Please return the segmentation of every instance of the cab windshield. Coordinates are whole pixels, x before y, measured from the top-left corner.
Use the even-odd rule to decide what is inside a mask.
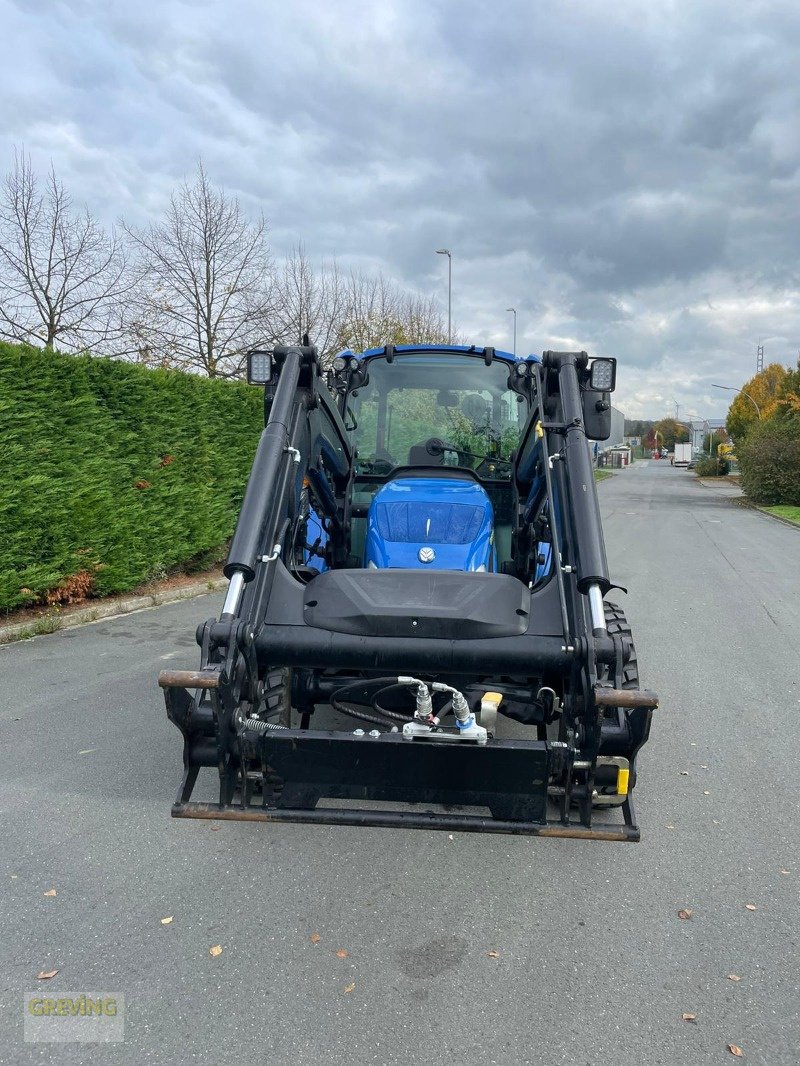
[[[388,474],[396,466],[460,466],[474,470],[482,478],[511,478],[510,454],[517,447],[527,414],[525,402],[508,387],[510,364],[496,358],[488,367],[482,356],[425,353],[420,355],[396,355],[392,364],[380,357],[368,360],[368,382],[348,396],[346,424],[351,430],[351,441],[358,451],[356,474]]]

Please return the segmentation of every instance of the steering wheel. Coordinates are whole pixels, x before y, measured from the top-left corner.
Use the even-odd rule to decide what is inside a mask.
[[[382,449],[376,452],[373,457],[365,457],[364,464],[370,467],[369,473],[373,473],[379,475],[389,474],[397,464],[394,458],[386,451]]]

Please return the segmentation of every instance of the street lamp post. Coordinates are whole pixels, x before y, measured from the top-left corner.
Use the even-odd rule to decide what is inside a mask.
[[[506,309],[508,313],[510,311],[513,315],[513,349],[512,354],[516,355],[516,340],[517,318],[517,313],[515,308],[511,307]]]
[[[444,248],[436,249],[436,254],[448,256],[448,344],[452,344],[451,316],[452,300],[452,259],[451,250]]]
[[[711,387],[732,391],[745,395],[753,404],[756,409],[759,422],[761,419],[760,407],[752,396],[744,390],[732,387],[715,384],[712,383]]]

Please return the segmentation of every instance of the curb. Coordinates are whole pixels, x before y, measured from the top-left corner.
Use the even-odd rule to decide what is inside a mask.
[[[100,602],[96,605],[60,615],[44,615],[39,619],[0,627],[0,646],[6,644],[97,621],[200,596],[228,588],[228,579],[216,578],[170,590],[134,597],[120,597]]]
[[[781,523],[798,531],[800,531],[800,525],[799,523],[775,514],[757,505],[751,504],[751,508],[760,512],[768,517]]]
[[[800,523],[772,513],[765,508],[753,503],[745,494],[738,497],[731,497],[730,501],[749,510],[757,511],[770,519],[777,521],[784,525],[794,529],[800,532]]]

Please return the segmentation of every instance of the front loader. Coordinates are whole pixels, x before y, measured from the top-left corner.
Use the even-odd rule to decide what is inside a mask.
[[[182,733],[184,772],[172,816],[466,830],[627,841],[640,839],[632,801],[639,750],[648,738],[656,696],[640,688],[633,641],[621,609],[604,598],[611,589],[588,441],[608,438],[616,363],[579,352],[550,352],[523,359],[486,347],[410,345],[341,353],[325,374],[315,348],[305,345],[250,353],[248,378],[265,389],[265,422],[224,571],[230,582],[221,614],[199,626],[200,668],[161,673],[168,715]],[[217,768],[218,794],[213,802],[192,798],[202,768]]]

